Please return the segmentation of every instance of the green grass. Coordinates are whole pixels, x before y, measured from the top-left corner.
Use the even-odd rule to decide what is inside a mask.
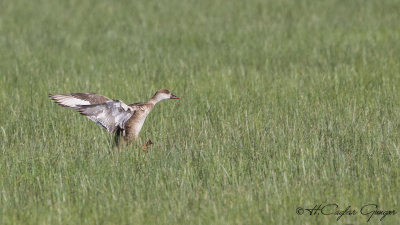
[[[128,1],[80,1],[18,0],[0,2],[0,224],[367,224],[367,216],[345,216],[337,222],[335,216],[296,215],[296,207],[311,208],[318,204],[337,203],[343,211],[348,205],[357,210],[364,204],[377,203],[384,210],[400,210],[400,32],[400,3],[395,0],[372,1],[367,0],[245,1],[210,0]],[[156,143],[147,153],[134,144],[120,153],[113,152],[110,146],[111,137],[98,126],[75,112],[57,106],[47,97],[47,93],[94,92],[129,103],[147,100],[158,88],[167,88],[183,99],[159,103],[148,118],[140,136],[141,142],[149,137]],[[400,224],[400,213],[380,221],[374,216],[369,224]]]

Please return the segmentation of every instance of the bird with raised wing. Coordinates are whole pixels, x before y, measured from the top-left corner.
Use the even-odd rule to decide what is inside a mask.
[[[101,95],[93,93],[51,94],[49,94],[49,97],[61,106],[74,109],[104,128],[111,134],[115,134],[115,142],[116,146],[123,144],[128,144],[137,139],[146,118],[153,109],[156,103],[166,99],[180,99],[180,97],[173,95],[168,89],[159,89],[150,100],[146,102],[136,103],[128,105],[119,100],[113,100]]]

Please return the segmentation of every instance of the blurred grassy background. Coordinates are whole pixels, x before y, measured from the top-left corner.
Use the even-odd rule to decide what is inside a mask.
[[[366,224],[367,216],[343,216],[337,223],[335,216],[296,215],[296,207],[311,208],[318,204],[337,203],[342,211],[349,205],[358,210],[364,204],[377,203],[384,210],[399,210],[400,109],[399,105],[400,63],[400,2],[393,0],[371,1],[366,0],[246,1],[209,0],[165,1],[80,1],[18,0],[0,2],[0,210],[0,223],[5,224],[333,224]],[[111,137],[102,129],[77,113],[54,105],[47,97],[48,93],[94,92],[129,103],[148,100],[159,88],[168,88],[182,100],[161,102],[149,116],[142,130],[141,139],[151,138],[155,143],[149,152],[143,152],[136,144],[116,155],[109,147]],[[381,224],[399,224],[399,215],[385,217]],[[372,217],[371,222],[378,223],[380,217]]]

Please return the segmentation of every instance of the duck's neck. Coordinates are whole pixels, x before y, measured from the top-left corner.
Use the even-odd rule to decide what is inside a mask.
[[[156,104],[161,101],[165,99],[166,98],[161,97],[163,96],[158,95],[154,95],[149,101],[149,103],[151,103],[155,105]]]

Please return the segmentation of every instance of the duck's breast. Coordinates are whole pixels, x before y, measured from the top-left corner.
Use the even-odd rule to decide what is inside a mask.
[[[142,105],[135,105],[134,108],[135,108],[135,112],[132,117],[128,120],[125,126],[125,129],[127,133],[127,136],[132,136],[135,138],[137,138],[149,113],[150,113],[153,108],[152,106]]]

